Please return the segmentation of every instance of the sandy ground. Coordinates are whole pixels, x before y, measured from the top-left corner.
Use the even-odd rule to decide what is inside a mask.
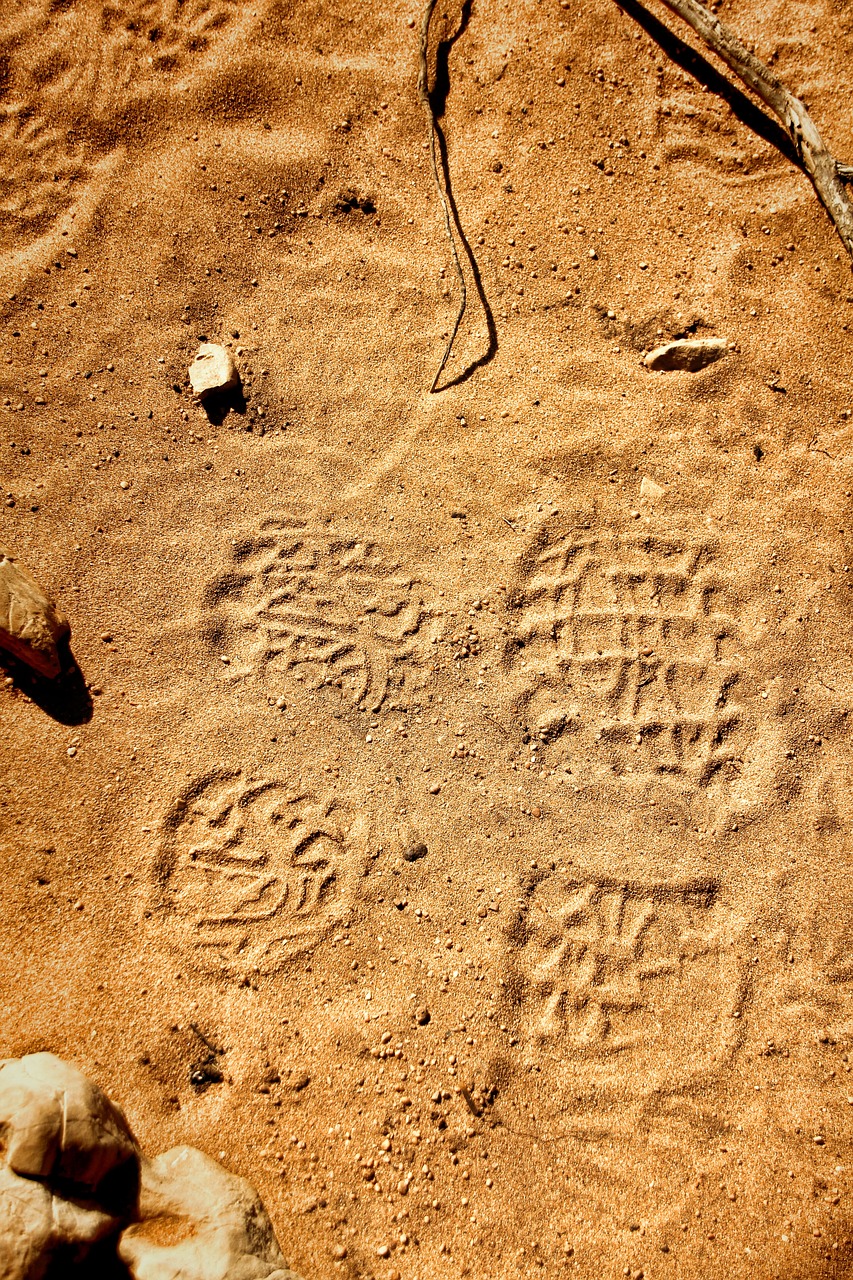
[[[291,1264],[310,1278],[504,1276],[809,1277],[850,1275],[853,982],[851,853],[851,267],[812,189],[743,100],[726,101],[684,50],[662,48],[610,0],[439,5],[433,27],[448,73],[444,123],[452,188],[488,309],[474,287],[444,392],[428,394],[458,302],[416,91],[418,8],[255,0],[19,0],[0,15],[0,534],[71,617],[77,671],[53,692],[10,665],[1,693],[0,1056],[48,1048],[76,1062],[121,1102],[147,1151],[189,1141],[258,1185]],[[719,12],[808,104],[835,153],[853,160],[848,85],[853,19],[841,4],[725,4]],[[192,403],[186,370],[201,337],[231,344],[246,393],[209,415]],[[649,374],[641,352],[683,334],[724,336],[732,353],[702,373]]]

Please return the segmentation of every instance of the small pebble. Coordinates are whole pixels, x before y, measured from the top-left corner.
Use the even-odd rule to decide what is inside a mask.
[[[412,862],[417,860],[426,856],[428,852],[427,846],[422,843],[414,843],[404,851],[402,856],[405,861]]]
[[[415,1018],[419,1026],[427,1025],[431,1019],[431,1013],[427,1007],[422,1007],[416,1011]]]
[[[655,500],[663,497],[665,493],[665,489],[647,476],[643,476],[640,486],[640,496],[649,500]]]

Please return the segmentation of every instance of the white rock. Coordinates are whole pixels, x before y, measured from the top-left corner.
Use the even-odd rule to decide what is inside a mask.
[[[230,352],[222,345],[211,343],[202,343],[188,371],[193,392],[200,400],[213,392],[227,390],[236,386],[239,381],[239,374]]]
[[[11,553],[0,547],[0,647],[48,678],[54,678],[60,674],[61,664],[58,647],[70,634],[69,622],[29,573]]]
[[[6,1168],[0,1168],[0,1277],[4,1280],[32,1280],[43,1275],[49,1265],[53,1227],[52,1198],[50,1191],[41,1183],[19,1177]]]
[[[657,500],[664,496],[666,489],[649,478],[650,477],[643,476],[640,486],[640,497],[650,500]]]
[[[300,1280],[286,1265],[268,1217],[256,1192],[247,1181],[225,1170],[213,1160],[191,1147],[178,1147],[150,1161],[143,1161],[138,1221],[127,1228],[120,1238],[119,1254],[134,1280],[253,1280]]]
[[[695,372],[718,360],[728,353],[728,343],[723,338],[704,338],[679,340],[668,343],[654,349],[645,356],[644,365],[649,369],[661,371],[670,371],[675,370]]]
[[[12,1172],[31,1178],[58,1180],[75,1185],[94,1196],[108,1179],[115,1182],[125,1169],[129,1178],[134,1178],[139,1153],[124,1116],[94,1084],[76,1068],[49,1053],[40,1053],[0,1063],[0,1145],[5,1163]]]
[[[118,1233],[123,1222],[92,1203],[68,1200],[56,1194],[43,1182],[17,1175],[8,1168],[0,1167],[0,1279],[5,1280],[40,1280],[48,1271],[52,1259],[59,1255],[66,1264],[84,1260],[93,1246]]]
[[[73,1067],[47,1052],[0,1063],[0,1280],[40,1280],[60,1258],[64,1266],[91,1258],[93,1247],[101,1245],[114,1254],[119,1230],[125,1225],[138,1191],[138,1152],[123,1116],[97,1087]]]
[[[115,1274],[118,1261],[125,1263],[130,1280],[300,1280],[286,1265],[263,1205],[251,1185],[192,1148],[179,1147],[151,1161],[143,1160],[122,1112],[76,1068],[46,1052],[0,1062],[0,1280],[39,1280],[71,1274],[70,1268],[80,1263],[92,1277]]]

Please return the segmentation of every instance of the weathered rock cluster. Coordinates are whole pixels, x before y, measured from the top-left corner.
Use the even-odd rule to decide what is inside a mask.
[[[78,1069],[49,1053],[39,1053],[0,1062],[0,1280],[68,1280],[72,1277],[125,1276],[137,1280],[300,1280],[286,1265],[261,1200],[250,1184],[191,1147],[178,1147],[151,1160],[144,1158],[121,1110]]]

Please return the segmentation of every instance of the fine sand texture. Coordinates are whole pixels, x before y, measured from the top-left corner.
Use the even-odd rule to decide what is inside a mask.
[[[853,1273],[853,882],[850,872],[853,764],[853,279],[847,254],[777,125],[714,67],[674,16],[608,0],[457,0],[435,6],[428,57],[469,304],[437,393],[430,392],[460,301],[418,93],[420,6],[306,0],[19,0],[0,6],[0,538],[71,622],[71,653],[61,680],[47,680],[7,656],[0,671],[0,1058],[48,1050],[76,1064],[121,1106],[145,1150],[193,1145],[257,1186],[290,1266],[310,1280],[504,1278],[811,1280]],[[722,0],[718,13],[807,105],[834,154],[853,162],[850,104],[853,10],[841,3]],[[241,386],[198,403],[186,373],[202,340],[227,346]],[[645,354],[677,338],[725,340],[725,355],[696,371],[649,369]]]

